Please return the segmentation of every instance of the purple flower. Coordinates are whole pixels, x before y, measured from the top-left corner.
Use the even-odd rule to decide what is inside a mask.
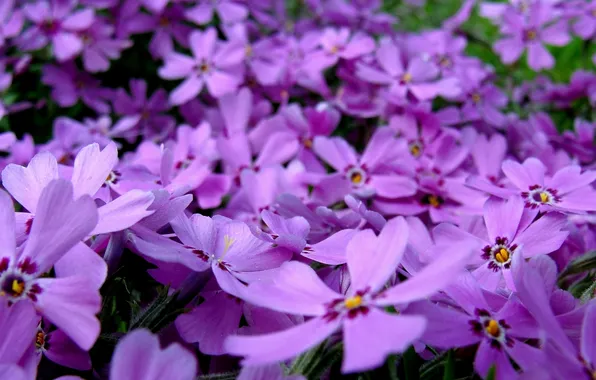
[[[420,302],[409,306],[405,315],[412,313],[425,315],[428,321],[428,327],[421,339],[424,343],[441,348],[461,347],[478,344],[474,362],[474,369],[480,376],[486,377],[492,365],[496,366],[496,379],[502,380],[515,378],[516,372],[510,361],[511,359],[524,370],[544,361],[544,355],[542,351],[526,343],[526,339],[536,339],[540,337],[540,330],[536,322],[520,302],[514,298],[506,299],[495,294],[490,294],[493,298],[485,297],[480,287],[469,274],[462,275],[456,283],[448,286],[444,291],[459,307],[443,307],[426,302]]]
[[[278,82],[284,69],[285,51],[284,46],[279,44],[275,39],[268,39],[261,36],[257,39],[251,37],[247,25],[243,23],[237,23],[224,28],[226,35],[232,44],[236,44],[244,46],[246,64],[250,70],[247,76],[250,78],[254,77],[258,83],[265,86],[274,84]]]
[[[0,192],[0,213],[2,252],[0,263],[0,283],[3,299],[11,303],[31,302],[42,315],[61,329],[80,347],[87,350],[95,343],[100,331],[100,325],[95,315],[100,309],[101,304],[98,288],[81,273],[74,274],[60,278],[47,278],[41,276],[58,260],[90,233],[96,225],[98,218],[95,204],[88,195],[73,201],[73,189],[71,184],[64,180],[53,180],[42,190],[36,209],[36,215],[31,226],[31,231],[23,250],[16,250],[14,209],[8,194]]]
[[[95,18],[95,14],[92,9],[86,8],[75,10],[78,4],[77,0],[68,1],[56,0],[38,0],[38,1],[24,5],[23,12],[26,18],[33,23],[20,37],[20,46],[25,50],[38,50],[51,43],[54,55],[59,62],[63,62],[73,58],[80,54],[83,48],[82,32],[91,26]]]
[[[163,58],[174,51],[174,41],[185,48],[188,47],[188,37],[192,29],[184,23],[185,19],[185,8],[180,4],[174,4],[159,10],[152,9],[150,14],[138,12],[133,12],[125,24],[129,32],[136,33],[142,33],[153,32],[152,38],[149,44],[149,51],[154,58]]]
[[[0,338],[4,343],[0,349],[0,368],[10,364],[19,364],[29,353],[29,349],[35,337],[36,332],[40,319],[33,305],[27,302],[19,302],[11,305],[3,296],[0,302]],[[3,192],[0,199],[7,200]],[[22,339],[27,336],[31,339]]]
[[[89,72],[94,72],[107,71],[110,65],[110,60],[114,60],[119,58],[122,51],[132,46],[132,42],[125,39],[116,39],[113,37],[114,31],[114,27],[108,23],[105,19],[100,18],[96,18],[92,25],[81,34],[83,45],[82,57],[85,70]]]
[[[170,102],[175,105],[182,104],[197,96],[205,84],[211,95],[218,97],[235,90],[241,81],[236,71],[232,71],[243,59],[244,51],[233,46],[218,44],[216,29],[210,28],[203,32],[199,31],[192,32],[190,36],[190,47],[194,57],[190,57],[174,52],[170,53],[165,59],[164,65],[159,70],[160,77],[167,79],[177,79],[186,78],[183,83],[173,90],[170,96]]]
[[[364,81],[375,84],[388,86],[389,94],[399,101],[405,101],[409,93],[419,100],[429,100],[438,96],[455,97],[461,92],[457,78],[448,78],[436,80],[440,70],[432,62],[426,61],[420,56],[412,57],[405,61],[408,63],[404,65],[404,57],[401,50],[392,40],[385,38],[381,42],[376,52],[376,59],[379,66],[378,68],[366,63],[358,63],[356,67],[356,75]]]
[[[172,221],[171,225],[179,238],[185,246],[198,260],[201,264],[194,268],[202,270],[211,269],[219,286],[227,293],[233,296],[238,297],[244,293],[245,283],[260,281],[273,275],[281,264],[290,259],[291,253],[283,248],[272,248],[271,244],[255,237],[245,223],[231,220],[221,217],[209,218],[195,213],[191,218],[181,215]],[[183,338],[190,342],[199,342],[202,351],[211,354],[224,354],[222,345],[226,334],[220,334],[212,339],[205,337],[205,341],[194,330],[187,327],[193,314],[180,316],[175,323],[181,332]],[[237,323],[234,329],[238,327]]]
[[[596,180],[596,171],[588,170],[583,172],[580,166],[572,165],[561,168],[552,177],[546,175],[546,168],[542,162],[535,158],[529,158],[521,164],[511,160],[504,161],[501,168],[511,184],[511,187],[501,188],[476,177],[469,178],[468,185],[499,197],[506,198],[514,194],[520,196],[527,208],[536,209],[543,211],[558,211],[568,213],[579,213],[596,210],[596,193],[590,184]]]
[[[483,120],[492,125],[500,128],[505,122],[505,117],[500,110],[506,106],[508,102],[507,96],[497,87],[490,83],[478,84],[470,86],[464,82],[463,86],[465,90],[465,95],[461,109],[462,117],[462,121],[468,121]]]
[[[325,56],[321,58],[326,60],[325,67],[334,66],[340,59],[351,60],[355,59],[361,56],[372,52],[375,48],[375,43],[373,39],[365,34],[361,33],[356,33],[351,35],[350,30],[346,28],[342,28],[337,30],[331,28],[327,28],[323,32],[320,39],[320,45],[323,50]]]
[[[416,191],[417,187],[414,181],[394,173],[391,169],[391,165],[405,149],[394,139],[394,132],[388,128],[382,128],[375,132],[361,158],[357,157],[352,147],[348,145],[346,141],[338,137],[330,138],[319,136],[314,140],[313,148],[314,152],[338,172],[322,179],[317,185],[313,196],[326,205],[331,204],[341,199],[347,194],[352,193],[360,197],[370,197],[374,195],[390,198],[398,198],[413,195]]]
[[[14,8],[15,0],[7,0],[2,2],[0,6],[0,49],[5,45],[6,39],[13,38],[19,35],[23,25],[23,16],[20,10]]]
[[[513,286],[509,270],[513,259],[516,254],[527,258],[550,253],[560,248],[569,233],[561,229],[567,224],[567,218],[559,213],[550,213],[534,220],[537,214],[536,210],[524,208],[523,201],[515,196],[506,201],[496,198],[489,199],[484,206],[484,223],[486,230],[479,236],[474,235],[450,224],[441,224],[433,230],[435,240],[446,244],[450,241],[469,241],[469,244],[475,247],[476,253],[475,259],[469,263],[479,266],[472,274],[483,287],[489,290],[494,290],[499,287],[504,276],[508,286],[511,290]]]
[[[245,356],[244,365],[266,364],[289,359],[321,342],[340,328],[344,331],[344,358],[342,369],[344,373],[368,370],[382,364],[388,354],[403,351],[424,332],[426,323],[423,317],[390,314],[383,310],[385,306],[407,303],[433,294],[447,284],[462,266],[469,253],[463,246],[443,255],[412,278],[389,289],[382,288],[395,271],[403,254],[407,241],[407,225],[403,218],[395,218],[387,223],[377,238],[371,230],[360,231],[350,242],[347,248],[348,266],[351,279],[351,286],[346,295],[339,294],[327,287],[309,266],[296,262],[288,262],[280,267],[278,275],[269,282],[262,282],[251,284],[243,296],[249,302],[282,312],[312,316],[307,322],[283,331],[259,336],[234,336],[227,339],[226,348],[230,354]],[[437,277],[437,273],[450,274]]]
[[[88,106],[100,113],[109,113],[110,107],[107,101],[113,91],[100,87],[100,82],[89,74],[78,70],[73,62],[68,62],[61,66],[45,65],[42,70],[42,82],[52,87],[52,97],[61,107],[69,107],[75,105],[80,99]]]
[[[172,344],[162,350],[158,337],[151,334],[148,330],[140,329],[128,333],[123,339],[119,341],[114,352],[112,362],[110,366],[110,379],[119,380],[151,380],[166,377],[173,380],[191,380],[196,378],[197,372],[197,361],[194,355],[177,343]]]
[[[130,95],[123,89],[118,89],[115,94],[112,104],[115,112],[120,115],[123,115],[126,122],[127,129],[119,128],[117,132],[120,135],[130,138],[136,137],[140,134],[147,137],[162,136],[166,136],[170,134],[175,125],[174,118],[166,114],[170,107],[167,100],[167,94],[165,90],[161,89],[157,90],[147,99],[147,85],[144,80],[136,79],[131,79],[129,85],[130,91]]]
[[[332,0],[325,2],[323,9],[323,16],[332,22],[337,24],[354,28],[359,28],[369,33],[382,34],[390,34],[392,31],[392,25],[397,21],[394,17],[388,14],[378,11],[381,6],[381,1],[356,1]]]
[[[593,2],[589,3],[585,3],[581,2],[583,3],[579,3],[581,9],[577,18],[573,24],[572,28],[575,34],[586,40],[590,39],[595,37],[596,33],[596,6]]]
[[[30,354],[35,356],[35,360],[38,365],[44,356],[51,361],[66,367],[84,371],[91,369],[91,360],[89,353],[77,346],[65,333],[58,329],[48,330],[48,326],[42,322],[39,323],[35,332],[31,337],[35,348]]]
[[[559,15],[548,3],[537,1],[529,5],[528,15],[524,16],[514,9],[508,8],[502,16],[501,32],[506,36],[495,43],[494,50],[498,53],[505,64],[510,64],[518,60],[526,47],[528,51],[528,65],[536,71],[552,68],[555,62],[553,57],[542,44],[562,46],[568,43],[569,39],[567,21],[559,19]]]
[[[140,191],[131,191],[118,198],[112,200],[112,195],[101,194],[103,187],[108,183],[115,181],[113,169],[118,162],[117,149],[114,143],[111,143],[102,150],[95,143],[87,146],[80,150],[74,160],[74,165],[69,174],[76,198],[86,195],[102,198],[109,203],[99,208],[99,222],[93,234],[117,231],[128,227],[150,214],[146,210],[153,200],[153,194]],[[2,177],[3,185],[19,203],[31,212],[35,213],[37,203],[43,189],[50,181],[60,177],[56,158],[47,151],[36,155],[26,167],[11,164],[3,170]]]
[[[245,19],[249,13],[246,7],[233,0],[222,0],[215,2],[208,0],[198,0],[196,6],[187,10],[186,13],[186,17],[191,21],[199,25],[208,24],[212,19],[215,10],[224,24],[236,23]]]

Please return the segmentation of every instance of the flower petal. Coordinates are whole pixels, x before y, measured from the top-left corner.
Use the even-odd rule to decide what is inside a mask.
[[[397,217],[388,221],[381,231],[377,238],[371,230],[363,231],[354,236],[348,245],[347,250],[347,263],[352,281],[352,287],[354,291],[363,290],[367,288],[374,292],[381,288],[395,271],[404,253],[409,234],[408,226],[403,217]]]
[[[392,315],[372,307],[366,315],[360,315],[354,318],[345,320],[343,325],[344,343],[344,357],[342,365],[342,373],[349,373],[366,371],[380,366],[384,363],[387,356],[393,353],[402,353],[416,340],[422,335],[426,325],[426,319],[420,316],[414,316]]]
[[[314,318],[309,321],[286,330],[258,336],[231,336],[226,340],[225,347],[229,354],[246,357],[242,362],[243,365],[257,365],[273,363],[290,359],[322,342],[338,328],[340,324],[339,319],[329,322],[322,318]]]
[[[89,350],[94,344],[100,334],[100,323],[95,315],[101,310],[101,297],[97,288],[84,277],[80,276],[71,276],[73,277],[50,279],[52,278],[42,278],[35,281],[43,289],[37,298],[36,306],[45,317],[62,330],[66,334],[82,349]]]
[[[98,218],[96,206],[92,199],[87,196],[81,197],[73,202],[73,191],[71,183],[60,179],[52,181],[43,191],[37,207],[37,211],[32,224],[30,235],[20,259],[29,258],[37,265],[37,273],[44,273],[61,257],[91,232],[96,225]]]

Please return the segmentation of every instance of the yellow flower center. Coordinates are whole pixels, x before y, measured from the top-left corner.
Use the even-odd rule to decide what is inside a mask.
[[[21,296],[25,289],[25,282],[21,280],[17,279],[13,279],[11,286],[11,290],[13,294],[13,296],[17,296],[15,297]]]
[[[435,195],[430,195],[428,198],[428,202],[431,206],[436,208],[440,206],[441,202],[440,204],[439,198]]]
[[[441,57],[439,61],[439,65],[443,67],[450,67],[452,63],[451,59],[448,57]]]
[[[200,64],[199,69],[200,72],[205,73],[209,71],[210,69],[209,64],[205,62],[204,62]]]
[[[495,255],[495,260],[500,263],[504,263],[508,261],[510,257],[510,252],[505,248],[500,248],[498,252]]]
[[[499,337],[500,333],[500,329],[499,325],[497,321],[493,319],[491,319],[488,323],[485,328],[486,332],[491,336],[496,338]]]
[[[359,184],[361,183],[363,179],[363,175],[362,174],[358,172],[355,172],[351,174],[350,179],[353,184]]]
[[[409,149],[411,154],[415,157],[417,157],[419,156],[421,152],[421,148],[420,147],[418,144],[412,144]]]
[[[36,335],[36,347],[39,349],[45,346],[45,335],[43,331],[38,331]]]
[[[362,297],[360,296],[353,296],[355,297],[347,298],[344,302],[344,306],[348,309],[352,309],[360,307],[362,304]]]
[[[535,40],[537,37],[537,32],[534,30],[527,30],[525,34],[526,40],[531,41]]]

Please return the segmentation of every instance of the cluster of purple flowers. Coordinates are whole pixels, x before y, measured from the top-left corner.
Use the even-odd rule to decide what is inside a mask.
[[[596,1],[512,0],[508,3],[468,0],[437,28],[415,32],[395,31],[396,18],[382,10],[381,0],[304,0],[292,12],[283,0],[0,0],[0,121],[11,121],[13,117],[49,108],[86,110],[74,118],[66,111],[54,120],[51,140],[41,141],[34,131],[0,133],[0,379],[51,378],[44,371],[58,368],[59,379],[182,380],[223,373],[243,379],[313,379],[313,366],[324,367],[316,376],[358,373],[389,365],[389,372],[402,370],[409,357],[435,364],[453,355],[469,363],[478,377],[499,379],[593,379],[596,375],[596,283],[592,274],[568,269],[596,247],[596,127],[591,109],[596,105],[596,73],[591,71],[592,57],[565,82],[557,82],[544,73],[524,81],[506,75],[466,49],[479,38],[463,26],[471,17],[484,18],[498,35],[494,42],[479,41],[514,74],[518,66],[536,72],[554,68],[557,56],[547,46],[563,47],[578,41],[586,55],[596,36]],[[140,305],[131,322],[110,320],[121,303],[108,294],[132,259],[152,286],[126,290]],[[36,72],[50,96],[35,102],[10,92],[22,77]],[[153,67],[154,78],[139,78],[134,72],[121,87],[108,86],[122,59],[138,68]],[[156,289],[167,290],[166,299],[180,303],[164,325],[147,322],[158,312]],[[563,112],[574,128],[560,132],[552,115]],[[130,61],[129,51],[146,52],[147,61]],[[424,0],[401,5],[413,13],[422,8]],[[107,350],[112,360],[96,360]]]

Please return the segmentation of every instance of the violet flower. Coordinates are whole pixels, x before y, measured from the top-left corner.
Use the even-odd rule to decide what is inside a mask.
[[[100,87],[100,82],[89,74],[78,70],[73,62],[68,62],[61,66],[45,65],[42,70],[42,82],[52,87],[51,96],[61,107],[69,107],[75,105],[80,99],[88,106],[100,113],[109,113],[110,107],[107,101],[111,94],[111,90]]]
[[[519,301],[514,298],[507,299],[502,298],[498,305],[483,294],[480,287],[470,275],[462,275],[459,280],[445,289],[445,293],[454,300],[459,308],[443,307],[426,302],[420,302],[409,306],[406,313],[423,314],[428,320],[428,327],[421,339],[424,343],[441,348],[461,347],[478,344],[474,362],[474,369],[481,376],[486,377],[491,367],[496,365],[496,379],[503,380],[516,377],[516,371],[509,360],[512,360],[524,370],[544,361],[544,355],[542,351],[526,343],[526,339],[536,339],[540,337],[540,330],[537,323]]]
[[[569,39],[567,21],[559,18],[559,14],[547,3],[536,1],[529,6],[527,17],[514,9],[508,8],[502,15],[503,21],[500,31],[506,36],[494,44],[494,49],[500,56],[503,63],[510,64],[517,61],[526,48],[528,52],[528,65],[535,71],[552,68],[555,63],[554,59],[542,44],[562,46],[568,43]]]
[[[504,275],[508,287],[513,287],[509,270],[513,259],[515,255],[521,255],[525,258],[551,253],[559,248],[567,238],[568,232],[561,229],[568,223],[566,217],[559,213],[549,213],[534,221],[537,214],[535,210],[524,208],[523,201],[518,197],[514,196],[506,201],[498,198],[492,198],[487,201],[484,207],[484,222],[486,229],[486,235],[476,236],[450,224],[439,224],[433,231],[436,242],[463,241],[469,241],[470,245],[474,246],[477,254],[470,264],[478,265],[477,269],[472,272],[474,276],[483,287],[492,291],[499,287]]]
[[[192,380],[196,378],[197,370],[197,361],[193,354],[177,343],[172,344],[162,350],[160,346],[159,338],[144,329],[137,329],[127,334],[116,346],[110,368],[110,379],[117,380],[153,380],[165,377],[172,380]]]
[[[501,188],[475,177],[470,178],[467,183],[471,186],[496,196],[506,198],[517,193],[523,200],[527,208],[536,209],[543,211],[558,211],[566,213],[579,213],[596,210],[596,193],[590,184],[596,180],[596,171],[589,170],[582,172],[581,166],[573,165],[564,167],[551,176],[546,176],[546,168],[542,162],[535,158],[529,158],[521,164],[511,160],[503,161],[502,170],[511,183],[512,187]]]
[[[165,90],[161,89],[157,90],[148,98],[147,89],[147,84],[144,80],[136,79],[131,79],[129,83],[130,95],[123,89],[118,89],[112,102],[114,110],[118,115],[123,115],[127,128],[118,128],[117,133],[122,136],[132,138],[141,134],[148,137],[169,135],[175,124],[174,118],[166,114],[170,107],[167,100],[167,94]]]
[[[22,13],[19,9],[15,9],[15,0],[5,0],[0,5],[0,49],[6,44],[6,40],[18,36],[21,31],[24,21]]]
[[[174,52],[170,53],[165,59],[164,65],[159,70],[160,77],[168,80],[186,78],[170,95],[170,102],[175,105],[179,105],[188,101],[197,96],[205,84],[211,95],[219,97],[236,89],[240,81],[238,74],[232,70],[242,61],[244,52],[229,45],[219,45],[215,29],[211,28],[203,32],[199,31],[192,32],[190,36],[190,47],[193,54],[193,58]]]
[[[83,64],[86,71],[93,73],[98,72],[107,71],[110,66],[110,60],[114,60],[120,58],[121,52],[126,49],[132,46],[132,42],[125,39],[117,39],[113,37],[114,31],[114,27],[108,23],[104,18],[96,18],[92,25],[81,34],[83,44],[82,53]]]
[[[38,202],[36,216],[31,225],[31,231],[23,250],[16,250],[14,227],[16,223],[12,201],[6,193],[0,192],[1,211],[2,257],[0,264],[0,283],[2,290],[2,298],[10,303],[31,302],[41,314],[61,329],[80,347],[87,350],[95,343],[100,331],[100,325],[95,315],[100,309],[101,303],[98,288],[80,273],[60,278],[46,278],[41,276],[58,260],[92,231],[98,220],[96,207],[91,198],[85,195],[74,201],[72,184],[64,180],[54,180],[44,187]]]
[[[347,248],[348,266],[352,283],[347,295],[339,294],[327,287],[309,266],[295,262],[289,262],[281,266],[278,275],[268,282],[262,282],[251,284],[243,296],[249,302],[283,312],[313,316],[307,322],[284,331],[258,336],[234,336],[227,339],[226,348],[230,354],[245,356],[244,365],[266,364],[289,359],[321,342],[342,327],[344,338],[344,358],[341,371],[345,373],[368,370],[381,365],[388,354],[402,352],[424,333],[426,322],[421,316],[406,316],[386,313],[385,306],[409,302],[432,295],[446,285],[462,266],[469,253],[463,246],[442,256],[412,278],[389,289],[383,289],[384,285],[394,272],[403,254],[407,241],[407,226],[403,218],[395,218],[387,223],[377,238],[371,230],[360,231],[351,241]],[[451,275],[437,276],[438,272]]]
[[[429,100],[439,96],[452,97],[457,96],[460,92],[459,84],[456,78],[449,78],[436,80],[439,73],[438,68],[431,62],[426,61],[419,57],[410,57],[405,66],[402,52],[395,42],[385,38],[381,42],[376,52],[376,58],[379,68],[363,63],[357,63],[356,75],[363,80],[370,83],[388,86],[389,94],[400,101],[404,101],[409,92],[418,100]]]
[[[236,23],[245,19],[249,13],[246,7],[233,0],[222,0],[215,2],[208,0],[198,0],[196,5],[186,11],[186,17],[191,21],[199,25],[207,24],[212,20],[215,10],[224,24]]]
[[[20,38],[20,47],[26,50],[35,50],[40,49],[51,43],[53,48],[53,54],[59,62],[64,62],[73,58],[80,54],[83,49],[83,41],[81,33],[92,25],[95,18],[94,10],[87,8],[75,10],[79,1],[39,0],[33,3],[26,4],[22,9],[25,17],[34,25],[24,31]]]
[[[377,129],[360,158],[357,157],[352,147],[339,137],[330,138],[319,136],[314,140],[313,149],[317,155],[339,172],[322,179],[317,185],[315,192],[313,196],[326,205],[331,204],[341,199],[347,194],[352,193],[360,197],[370,197],[374,195],[390,198],[398,198],[413,195],[417,188],[416,184],[408,178],[392,173],[391,165],[399,156],[403,150],[397,140],[395,140],[393,131],[389,128]]]

